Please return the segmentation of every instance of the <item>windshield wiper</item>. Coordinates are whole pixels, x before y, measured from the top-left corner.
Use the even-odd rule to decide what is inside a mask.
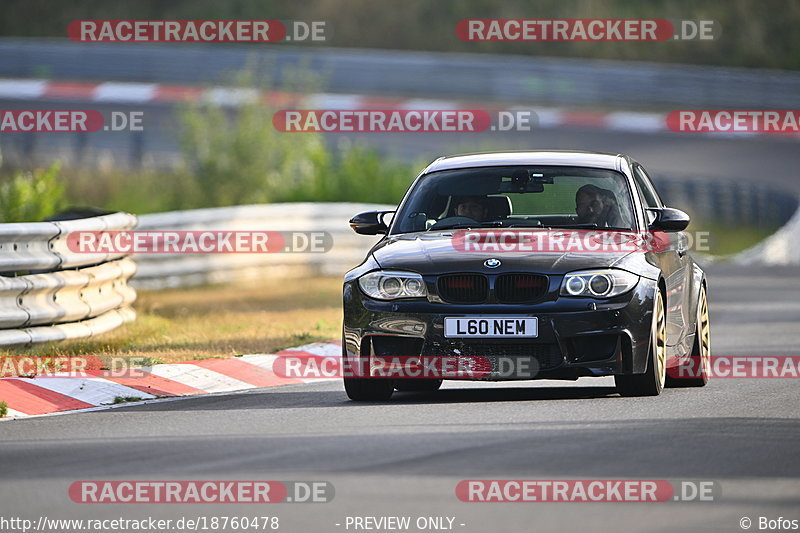
[[[503,221],[494,221],[480,222],[473,224],[465,223],[461,222],[452,224],[447,224],[439,226],[437,225],[428,229],[428,231],[437,231],[441,229],[458,229],[487,228],[494,227],[496,228],[505,227]]]
[[[634,231],[630,228],[600,226],[595,223],[586,223],[584,224],[562,225],[548,226],[547,229],[595,229],[603,231]]]

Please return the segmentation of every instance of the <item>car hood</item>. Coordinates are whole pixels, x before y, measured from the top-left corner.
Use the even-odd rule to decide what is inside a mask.
[[[437,232],[394,235],[380,242],[372,250],[373,255],[381,269],[394,269],[414,271],[423,274],[439,274],[451,272],[475,272],[494,273],[528,271],[547,274],[562,274],[573,270],[610,267],[632,253],[619,251],[607,252],[578,252],[574,251],[556,252],[497,252],[493,251],[467,252],[459,250],[458,245],[454,246],[453,232]],[[500,260],[500,265],[495,268],[488,268],[483,262],[492,258]]]

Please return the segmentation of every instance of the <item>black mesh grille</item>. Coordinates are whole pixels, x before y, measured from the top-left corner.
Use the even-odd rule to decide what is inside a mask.
[[[396,357],[401,356],[419,356],[421,352],[424,340],[420,338],[391,335],[369,335],[363,337],[361,344],[361,354],[364,356],[370,355],[370,349],[373,349],[375,355]]]
[[[498,277],[495,283],[495,294],[498,301],[506,303],[527,303],[536,301],[540,299],[546,294],[548,287],[548,279],[545,275],[527,274],[505,274]]]
[[[458,356],[467,358],[469,363],[466,367],[475,372],[486,373],[479,379],[494,380],[535,379],[541,372],[559,369],[564,364],[564,358],[558,344],[554,343],[458,343],[454,345],[432,347],[425,350],[426,355],[451,357]]]
[[[487,299],[488,293],[488,280],[485,276],[472,274],[463,274],[461,275],[449,275],[440,277],[438,281],[438,289],[439,295],[444,301],[452,303],[478,303],[483,302]]]
[[[462,355],[483,356],[492,362],[493,367],[498,366],[498,361],[502,358],[516,359],[523,358],[530,358],[537,361],[539,370],[549,370],[559,367],[563,362],[563,356],[557,343],[488,343],[486,344],[465,344],[461,349]]]

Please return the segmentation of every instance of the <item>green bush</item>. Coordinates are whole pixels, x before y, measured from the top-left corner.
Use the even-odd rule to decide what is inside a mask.
[[[65,187],[58,177],[61,163],[57,162],[46,169],[37,169],[31,172],[27,171],[18,171],[4,179],[0,179],[0,222],[32,222],[41,221],[62,209],[65,204]]]
[[[0,418],[6,417],[8,413],[8,407],[5,401],[0,401]]]
[[[187,109],[182,112],[183,139],[182,146],[189,173],[193,178],[184,192],[195,206],[222,206],[246,203],[269,203],[280,199],[288,190],[299,187],[313,178],[316,161],[324,160],[326,149],[320,136],[313,134],[291,135],[277,131],[272,124],[272,109],[257,103],[250,103],[234,109],[210,105],[204,105]]]
[[[279,195],[277,201],[369,202],[380,203],[398,203],[422,166],[421,162],[408,164],[385,158],[375,150],[364,146],[343,141],[333,150],[318,151],[310,154],[313,170],[298,187],[288,188]],[[307,135],[306,133],[288,134],[289,135]]]
[[[184,204],[179,208],[223,206],[241,204],[304,201],[353,201],[398,203],[419,169],[419,162],[408,164],[386,159],[375,150],[345,140],[332,148],[327,145],[322,134],[313,132],[280,132],[273,124],[273,115],[277,109],[255,100],[233,108],[205,103],[184,108],[181,113],[182,149],[188,167],[182,179]],[[283,76],[291,80],[281,90],[296,93],[312,91],[320,84],[307,73],[299,70]],[[236,77],[241,91],[269,90],[269,83],[253,83],[253,76],[246,72]]]
[[[273,89],[269,81],[259,80],[254,73],[260,70],[251,66],[231,78],[235,83],[229,85],[233,92],[250,99],[233,106],[207,102],[187,105],[179,110],[178,128],[184,163],[183,167],[173,172],[157,172],[146,170],[133,173],[102,173],[68,168],[64,180],[58,180],[59,166],[55,164],[45,171],[21,172],[0,183],[0,222],[40,220],[56,212],[66,204],[89,205],[141,214],[154,212],[259,203],[295,202],[357,202],[398,203],[424,162],[401,162],[384,157],[376,150],[344,139],[331,147],[322,134],[313,132],[281,132],[272,124],[276,107],[265,104],[260,95]],[[307,70],[298,68],[282,72],[280,91],[301,95],[320,91],[320,80]]]
[[[65,172],[69,204],[93,205],[112,210],[121,210],[139,214],[176,210],[258,203],[295,202],[331,202],[344,201],[397,204],[425,162],[420,160],[407,163],[384,157],[376,150],[345,139],[330,147],[321,134],[313,133],[286,133],[275,130],[272,125],[272,109],[248,105],[233,111],[207,106],[184,109],[181,116],[183,156],[187,163],[185,168],[171,173],[150,171],[102,173],[70,169]]]

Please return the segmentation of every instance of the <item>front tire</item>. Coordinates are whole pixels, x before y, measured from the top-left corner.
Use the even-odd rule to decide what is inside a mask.
[[[346,340],[343,332],[342,341],[343,380],[345,390],[347,395],[350,400],[368,402],[373,401],[385,401],[390,399],[394,391],[394,383],[392,379],[385,378],[357,377],[351,377],[354,368],[348,362],[348,354],[346,348]],[[355,375],[362,375],[356,371]],[[355,368],[360,368],[356,363]]]
[[[629,375],[615,375],[615,384],[620,395],[628,397],[657,396],[661,394],[666,382],[666,319],[664,299],[659,288],[655,296],[648,363],[645,373]]]
[[[405,379],[401,380],[397,380],[394,385],[394,388],[399,391],[408,392],[430,392],[437,391],[442,385],[442,379]]]
[[[348,397],[354,401],[385,401],[390,399],[394,391],[394,387],[393,380],[386,378],[356,378],[344,377],[344,386]]]

